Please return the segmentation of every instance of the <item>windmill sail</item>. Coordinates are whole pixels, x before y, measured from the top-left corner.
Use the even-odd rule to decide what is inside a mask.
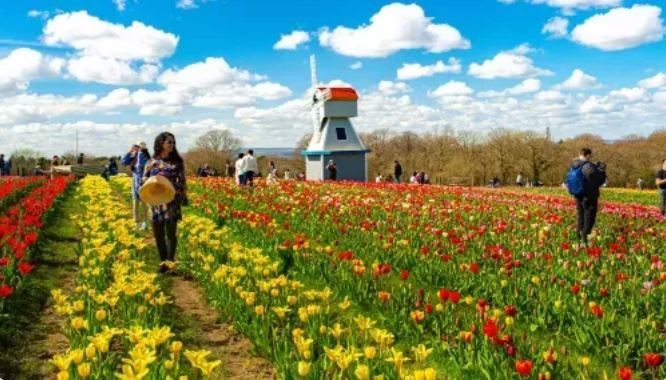
[[[311,55],[310,58],[311,80],[312,90],[312,111],[313,133],[311,143],[315,143],[320,141],[321,137],[321,117],[319,111],[320,106],[318,97],[318,85],[316,64],[316,60],[315,55]]]

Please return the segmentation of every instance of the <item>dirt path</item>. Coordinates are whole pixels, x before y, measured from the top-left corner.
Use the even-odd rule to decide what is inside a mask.
[[[265,359],[252,354],[253,346],[250,340],[234,330],[231,324],[218,321],[218,313],[209,306],[200,287],[193,282],[178,277],[173,279],[171,288],[174,305],[190,324],[189,328],[196,330],[200,335],[198,341],[192,342],[200,349],[206,349],[212,352],[211,356],[223,361],[221,374],[226,379],[239,380],[254,379],[252,380],[272,379],[276,378],[275,372],[271,363]]]

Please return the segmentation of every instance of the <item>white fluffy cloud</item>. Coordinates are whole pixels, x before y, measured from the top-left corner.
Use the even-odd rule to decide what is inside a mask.
[[[125,88],[119,88],[113,90],[108,94],[97,102],[97,106],[101,109],[115,109],[132,105],[131,104],[131,94],[129,90]]]
[[[299,30],[295,30],[289,34],[282,35],[279,41],[274,44],[273,48],[276,50],[295,50],[301,45],[306,43],[310,41],[310,36],[307,32]]]
[[[210,57],[204,61],[191,64],[179,70],[167,69],[157,79],[157,83],[164,87],[158,90],[151,90],[141,89],[131,93],[131,105],[139,108],[139,113],[143,115],[172,115],[180,113],[185,106],[220,109],[251,105],[260,100],[275,100],[287,97],[292,94],[290,89],[278,83],[266,81],[264,77],[229,65],[223,57]]]
[[[76,50],[76,54],[67,65],[68,72],[74,78],[83,82],[95,82],[107,84],[134,85],[152,82],[158,75],[160,60],[173,54],[179,39],[174,35],[136,21],[129,26],[111,23],[90,15],[84,11],[77,12],[58,14],[47,22],[43,31],[42,39],[45,44],[55,46],[67,46]]]
[[[4,129],[3,133],[7,133],[7,139],[2,141],[0,148],[27,148],[36,149],[46,155],[59,154],[75,148],[74,136],[78,132],[80,150],[87,153],[99,155],[106,154],[120,154],[127,151],[131,142],[140,140],[146,142],[151,149],[155,136],[164,131],[172,131],[176,136],[178,147],[181,151],[187,150],[198,136],[212,129],[230,129],[236,136],[240,135],[239,131],[231,129],[226,121],[207,118],[190,121],[182,121],[165,123],[147,122],[126,123],[110,122],[98,122],[85,119],[73,122],[39,122],[23,123]],[[49,144],[44,144],[44,135],[49,135]]]
[[[494,58],[486,60],[482,64],[472,63],[468,70],[468,74],[483,79],[508,78],[521,78],[548,75],[552,75],[551,71],[534,66],[533,60],[526,55],[534,51],[527,44],[523,44],[514,49],[498,53]]]
[[[319,35],[319,41],[322,46],[330,48],[339,54],[356,57],[386,57],[401,50],[412,49],[423,49],[430,52],[439,53],[457,49],[466,49],[471,46],[469,41],[465,39],[457,29],[447,24],[434,24],[432,19],[426,16],[424,10],[417,4],[392,3],[381,8],[370,20],[369,24],[354,28],[339,26],[332,30],[324,28]]]
[[[194,0],[178,0],[176,3],[176,7],[182,9],[193,9],[198,7],[198,6]]]
[[[62,116],[74,114],[83,115],[94,111],[94,107],[97,101],[97,97],[91,94],[69,97],[59,95],[47,94],[40,95],[34,94],[18,94],[18,95],[0,98],[0,126],[17,124],[26,122],[47,121]]]
[[[353,70],[357,70],[362,68],[363,67],[363,63],[360,61],[359,61],[352,63],[349,67]]]
[[[37,18],[46,19],[49,17],[49,13],[48,11],[40,10],[33,10],[35,9],[28,11],[28,17]]]
[[[126,6],[126,0],[113,0],[114,5],[115,4],[118,11],[124,11]]]
[[[578,89],[588,89],[596,87],[599,85],[596,77],[588,74],[579,69],[575,69],[569,78],[560,84],[555,87],[558,88],[571,90]]]
[[[441,60],[431,65],[422,65],[418,63],[410,64],[405,63],[397,71],[397,78],[400,80],[410,80],[419,78],[432,76],[439,73],[460,73],[462,69],[460,61],[455,58],[450,58],[447,65]]]
[[[542,34],[549,34],[553,38],[563,38],[567,36],[568,32],[569,20],[558,16],[553,18],[549,19],[542,29]]]
[[[395,95],[405,93],[411,90],[407,84],[403,82],[397,82],[382,80],[378,85],[378,91],[385,95]]]
[[[615,8],[604,14],[594,15],[573,29],[571,35],[574,42],[606,51],[616,51],[634,47],[644,44],[661,41],[663,37],[665,29],[661,16],[661,7],[637,4],[629,8]]]
[[[531,93],[539,91],[541,87],[541,82],[539,79],[529,78],[523,81],[517,85],[502,91],[487,91],[481,92],[477,95],[482,98],[488,98],[504,96],[511,95],[519,95]]]
[[[174,35],[136,21],[127,27],[121,24],[114,24],[90,15],[85,11],[69,13],[62,13],[49,20],[44,28],[42,39],[48,45],[63,45],[71,47],[77,50],[83,55],[117,59],[127,61],[140,60],[148,62],[157,62],[163,58],[172,55],[178,43],[178,38]]]
[[[641,87],[647,89],[662,88],[666,87],[666,73],[659,73],[651,77],[642,80],[637,84]]]
[[[39,52],[35,50],[27,48],[20,48],[12,51],[8,56],[0,59],[0,93],[7,92],[13,92],[27,89],[30,80],[47,77],[56,76],[60,74],[65,62],[63,59],[45,56]]]
[[[431,97],[438,98],[452,96],[463,96],[470,95],[475,91],[466,84],[466,83],[459,81],[450,81],[427,94]]]
[[[623,0],[524,0],[534,4],[545,4],[549,6],[559,8],[566,14],[572,14],[576,9],[584,10],[594,8],[606,8],[620,6]],[[513,4],[519,0],[497,0],[500,2],[507,4]]]
[[[152,83],[159,73],[159,66],[154,64],[144,64],[135,69],[129,62],[114,59],[95,56],[81,56],[68,61],[67,68],[69,73],[78,80],[82,82],[95,82],[116,85],[132,85]]]

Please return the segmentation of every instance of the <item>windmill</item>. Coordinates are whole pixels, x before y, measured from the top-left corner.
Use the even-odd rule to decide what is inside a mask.
[[[323,121],[321,115],[321,109],[322,103],[330,97],[330,92],[324,91],[324,87],[320,86],[317,77],[316,56],[311,54],[310,58],[311,80],[311,89],[309,93],[309,97],[313,127],[312,138],[310,144],[320,142],[323,126]]]
[[[317,76],[316,58],[313,54],[310,58],[311,84],[311,90],[308,95],[311,111],[313,134],[307,149],[301,153],[306,158],[306,179],[311,180],[322,180],[326,178],[326,167],[329,160],[336,162],[338,169],[338,178],[343,179],[361,181],[367,181],[367,164],[366,155],[369,151],[365,148],[349,119],[358,115],[358,93],[351,87],[324,86],[318,83]]]

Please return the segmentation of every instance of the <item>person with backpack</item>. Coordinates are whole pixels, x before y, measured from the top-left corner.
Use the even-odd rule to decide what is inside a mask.
[[[605,164],[600,162],[595,163],[591,162],[592,152],[589,148],[581,149],[579,158],[575,159],[567,174],[566,183],[569,193],[574,196],[576,202],[577,214],[577,226],[576,228],[577,236],[584,246],[587,246],[587,239],[595,224],[598,207],[598,201],[600,194],[599,189],[606,180]]]

